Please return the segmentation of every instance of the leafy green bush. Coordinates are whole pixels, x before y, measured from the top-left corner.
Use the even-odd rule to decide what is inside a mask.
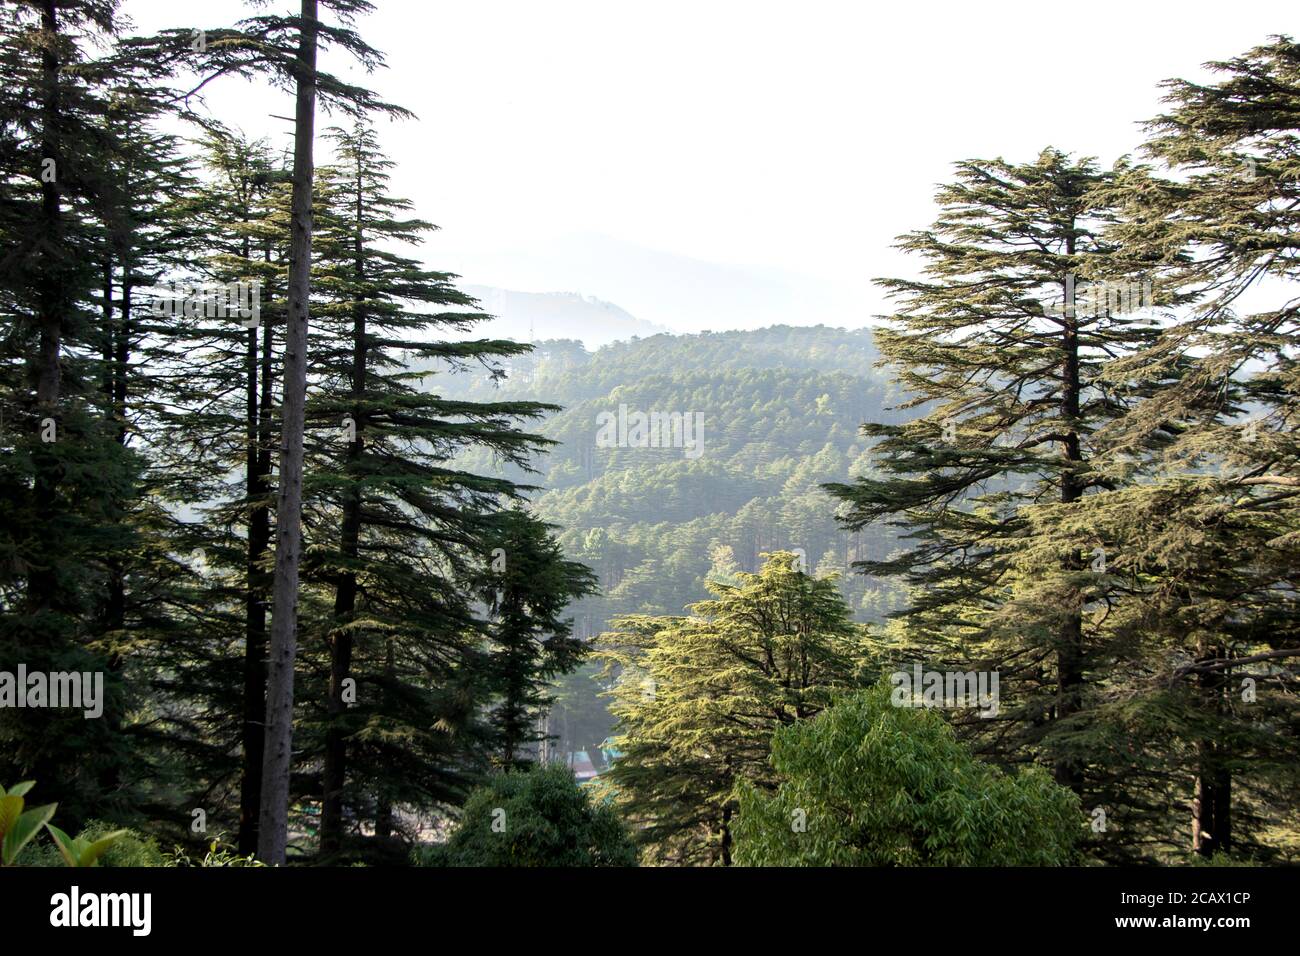
[[[948,722],[936,711],[892,706],[887,681],[842,700],[812,720],[795,723],[774,734],[771,760],[783,781],[773,794],[743,783],[738,789],[739,811],[734,833],[736,861],[743,866],[833,865],[1036,866],[1068,864],[1085,825],[1077,798],[1035,766],[1012,776],[976,759],[956,738]]]
[[[156,839],[132,829],[117,830],[118,837],[100,859],[100,866],[113,868],[132,867],[163,867],[169,865]],[[94,841],[110,834],[113,830],[112,826],[104,821],[91,820],[78,836],[84,840]]]
[[[83,835],[72,837],[52,824],[46,822],[46,828],[53,838],[60,854],[67,865],[71,867],[91,867],[98,866],[100,860],[121,836],[124,831],[117,831],[90,840]]]
[[[462,820],[446,844],[416,848],[412,861],[421,866],[473,866],[496,867],[558,866],[635,866],[637,855],[629,835],[614,811],[605,804],[594,804],[566,767],[555,765],[499,774],[472,792],[465,806]]]
[[[252,855],[240,856],[234,846],[222,842],[219,834],[208,846],[205,855],[197,860],[178,845],[165,855],[163,865],[178,867],[261,867],[266,865],[258,860]]]
[[[117,837],[98,859],[97,865],[110,868],[133,867],[162,867],[171,865],[155,840],[132,829],[116,831]],[[51,836],[47,841],[33,843],[23,855],[24,866],[43,867],[55,867],[68,865],[56,840]],[[114,833],[112,826],[102,821],[91,820],[78,836],[81,840],[92,843]]]

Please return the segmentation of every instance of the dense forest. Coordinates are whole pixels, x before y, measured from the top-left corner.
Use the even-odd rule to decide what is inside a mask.
[[[578,637],[596,637],[621,614],[679,614],[685,605],[708,597],[706,581],[711,572],[757,571],[766,553],[784,549],[798,554],[811,574],[836,577],[840,593],[858,621],[879,623],[905,603],[905,589],[885,579],[849,573],[855,562],[888,556],[897,537],[891,528],[848,530],[839,522],[822,485],[869,473],[868,441],[859,430],[864,420],[903,421],[907,414],[891,410],[901,399],[878,368],[871,332],[811,327],[775,327],[757,331],[652,337],[606,346],[590,354],[574,341],[539,341],[530,353],[510,357],[501,376],[461,376],[449,381],[449,394],[469,400],[522,400],[538,395],[562,408],[540,421],[537,432],[557,443],[536,460],[534,512],[556,526],[564,550],[599,574],[600,591],[574,602],[569,611]],[[563,682],[549,718],[557,754],[587,753],[598,769],[604,764],[600,743],[614,731],[597,665],[591,664]],[[601,447],[594,424],[599,414],[622,404],[632,409],[708,410],[703,413],[702,454],[692,457],[685,448]],[[464,468],[527,482],[525,471],[497,466],[487,451],[469,450],[460,460]]]
[[[854,561],[892,551],[891,531],[848,532],[838,522],[821,485],[869,472],[868,443],[858,428],[864,420],[902,421],[903,416],[889,409],[899,400],[874,364],[877,357],[868,331],[778,327],[759,331],[656,337],[611,345],[589,354],[573,341],[542,341],[529,354],[511,357],[503,382],[461,376],[448,393],[476,400],[540,397],[563,408],[537,425],[539,433],[556,442],[536,463],[542,492],[534,497],[535,512],[558,527],[565,549],[600,572],[602,591],[574,606],[585,633],[598,633],[614,615],[635,612],[675,613],[692,600],[705,597],[704,578],[716,560],[755,571],[764,552],[780,549],[803,552],[810,571],[844,573]],[[600,447],[595,426],[597,416],[622,404],[631,409],[702,410],[701,455],[684,448]],[[874,579],[845,575],[841,582],[844,597],[864,620],[881,620],[888,609]],[[465,468],[490,472],[494,466],[487,452],[469,451],[461,460]],[[526,475],[502,470],[514,480],[526,481]]]
[[[436,227],[396,191],[380,123],[416,119],[353,80],[385,62],[363,37],[366,0],[304,0],[293,15],[255,5],[241,23],[133,35],[114,0],[23,0],[0,11],[0,864],[94,866],[410,865],[415,866],[1276,864],[1300,860],[1300,608],[1299,298],[1300,44],[1282,36],[1213,66],[1213,83],[1167,82],[1163,112],[1113,168],[1049,147],[1036,156],[960,160],[935,195],[936,219],[898,238],[915,273],[881,280],[893,308],[869,327],[836,330],[805,314],[767,330],[650,336],[587,350],[574,339],[521,342],[477,333],[490,316],[421,246]],[[203,107],[201,90],[237,77],[293,98],[293,150],[280,152]],[[575,778],[579,750],[597,776]]]

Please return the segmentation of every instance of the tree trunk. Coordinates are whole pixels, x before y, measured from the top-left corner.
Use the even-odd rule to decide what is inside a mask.
[[[113,259],[111,253],[106,252],[101,265],[102,288],[101,303],[101,317],[103,332],[101,343],[101,357],[102,363],[101,390],[103,395],[105,419],[111,423],[114,419],[114,388],[113,373],[114,339]]]
[[[267,686],[266,735],[257,856],[270,866],[285,863],[292,747],[292,726],[299,567],[301,548],[301,522],[312,223],[313,151],[316,90],[317,0],[302,0],[300,42],[296,65],[295,143],[291,223],[291,248],[284,355],[281,450],[276,533],[277,542],[273,589],[273,612]]]
[[[261,567],[270,543],[270,512],[265,500],[269,491],[271,426],[273,337],[269,321],[263,325],[259,377],[258,328],[248,330],[247,355],[247,429],[246,492],[251,503],[247,547],[245,609],[246,625],[242,730],[243,756],[240,803],[239,850],[244,856],[257,851],[266,711],[266,575]]]
[[[128,380],[131,349],[133,286],[131,271],[132,267],[130,251],[122,254],[122,288],[119,302],[120,322],[114,332],[114,376],[113,413],[116,426],[115,439],[121,446],[127,442]]]
[[[113,284],[112,278],[113,260],[110,253],[103,262],[103,343],[101,351],[104,367],[102,378],[105,404],[105,417],[114,428],[115,438],[119,444],[125,444],[126,365],[129,360],[129,345],[124,344],[125,334],[124,328],[129,314],[129,276],[124,265],[120,326],[114,315]],[[120,630],[125,625],[125,585],[121,562],[114,556],[107,560],[107,596],[102,622],[103,632]]]
[[[1216,853],[1229,851],[1232,847],[1231,774],[1222,764],[1223,748],[1210,738],[1196,741],[1197,759],[1197,777],[1195,782],[1192,812],[1192,848],[1199,856],[1210,857]],[[1224,697],[1228,678],[1225,669],[1199,673],[1198,682],[1204,706],[1218,717],[1224,713]],[[1203,644],[1198,662],[1209,663],[1226,659],[1225,650],[1221,645],[1207,648]]]
[[[114,441],[124,447],[127,441],[127,411],[132,302],[131,247],[134,237],[128,236],[122,245],[122,287],[119,301],[120,320],[115,329],[111,322],[108,331],[113,340],[112,383],[113,389],[112,414],[115,425]],[[126,630],[127,593],[124,560],[114,554],[106,563],[108,593],[106,611],[103,623],[105,633],[115,634]],[[115,760],[109,764],[101,776],[101,788],[107,793],[115,792],[120,785],[121,767]],[[123,715],[117,708],[108,708],[103,717],[114,735],[121,732]],[[114,651],[107,659],[106,668],[111,673],[119,672],[123,664],[122,655]],[[126,504],[115,499],[112,503],[112,515],[116,522],[125,521]]]
[[[391,838],[394,830],[394,818],[392,802],[385,797],[381,796],[377,799],[376,810],[375,835],[379,840],[386,840]]]
[[[116,326],[111,321],[106,331],[112,341],[111,383],[112,387],[111,413],[115,428],[114,439],[122,447],[127,443],[128,382],[130,354],[132,292],[131,259],[129,252],[122,252],[122,293],[119,301],[120,319]],[[126,625],[126,586],[123,562],[116,556],[107,561],[108,601],[105,623],[107,631],[121,631]],[[110,671],[118,671],[121,666],[120,654],[113,654],[108,661]],[[113,501],[114,515],[119,522],[124,516],[124,509],[119,502]],[[119,715],[109,715],[116,729]]]

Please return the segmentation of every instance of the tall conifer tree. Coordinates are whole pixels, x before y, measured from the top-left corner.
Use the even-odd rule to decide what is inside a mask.
[[[1087,609],[1101,579],[1096,536],[1075,529],[1069,541],[1034,535],[1025,509],[1050,499],[1071,514],[1085,498],[1106,495],[1126,478],[1096,468],[1093,434],[1121,414],[1129,399],[1098,380],[1105,365],[1151,341],[1154,291],[1142,285],[1107,287],[1113,245],[1102,234],[1114,211],[1096,198],[1109,175],[1049,148],[1035,162],[971,161],[958,164],[956,181],[938,190],[941,213],[933,228],[904,236],[899,247],[922,259],[925,279],[882,281],[902,303],[876,341],[919,416],[904,425],[867,424],[865,432],[880,439],[871,456],[878,473],[829,488],[845,505],[845,524],[854,531],[884,520],[905,529],[911,545],[887,559],[858,563],[864,573],[902,576],[913,588],[913,602],[900,621],[905,655],[950,661],[954,667],[1000,669],[1003,717],[1014,723],[988,735],[987,745],[1010,759],[1038,758],[1050,763],[1058,781],[1086,795],[1096,743],[1086,733],[1114,652],[1091,626]]]

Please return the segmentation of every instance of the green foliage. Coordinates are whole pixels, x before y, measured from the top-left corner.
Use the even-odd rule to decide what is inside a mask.
[[[129,838],[129,845],[122,847],[120,860],[146,858],[151,850],[154,858],[158,858],[156,844],[147,843],[129,830],[112,830],[101,822],[85,828],[75,839],[49,822],[56,809],[56,803],[24,810],[24,798],[34,785],[30,780],[16,784],[7,790],[0,785],[0,865],[16,865],[19,856],[43,826],[51,836],[56,854],[44,852],[38,846],[35,856],[25,861],[33,865],[54,865],[60,862],[73,867],[98,866],[101,859],[125,838]],[[115,865],[159,865],[155,863],[121,862]]]
[[[735,826],[736,862],[744,866],[1047,866],[1068,864],[1085,828],[1077,797],[1035,766],[1011,775],[976,759],[937,711],[892,705],[888,681],[843,699],[814,718],[781,728],[773,737],[771,761],[781,780],[773,792],[743,780],[738,784],[739,812]]]
[[[892,529],[850,534],[839,528],[820,484],[869,471],[858,423],[869,414],[893,421],[904,417],[887,408],[896,393],[872,364],[877,356],[870,331],[779,326],[760,330],[654,337],[609,345],[590,352],[574,341],[543,341],[529,354],[510,357],[504,381],[487,376],[455,376],[442,383],[447,395],[478,400],[540,398],[565,406],[538,425],[539,433],[560,443],[537,461],[538,477],[507,468],[501,473],[546,485],[535,498],[534,514],[554,525],[565,552],[599,574],[601,592],[575,601],[569,609],[576,638],[594,637],[619,618],[637,614],[677,615],[687,604],[710,597],[706,586],[718,549],[729,549],[735,567],[757,571],[765,551],[799,548],[817,573],[847,570],[855,560],[893,549]],[[704,415],[703,453],[693,460],[674,448],[598,447],[596,416],[622,404],[633,410],[698,411]],[[603,738],[578,739],[606,687],[600,680],[568,685],[551,711],[549,726],[561,751],[589,750]],[[877,579],[842,574],[836,583],[857,620],[879,620],[904,599],[903,590]],[[496,467],[488,453],[474,450],[461,458],[464,467],[486,471]]]
[[[602,656],[614,681],[612,711],[618,720],[615,745],[622,753],[598,784],[609,791],[653,859],[664,862],[726,864],[730,861],[730,822],[735,806],[733,788],[739,779],[770,782],[769,747],[774,729],[813,717],[829,704],[835,692],[854,686],[865,663],[865,633],[851,622],[833,579],[813,577],[797,569],[794,553],[772,553],[758,574],[740,573],[708,583],[716,599],[692,605],[686,618],[628,617],[615,622],[619,629],[602,637]]]
[[[1168,805],[1168,780],[1194,809],[1190,829],[1177,817],[1167,827],[1192,836],[1190,849],[1206,857],[1227,853],[1258,860],[1300,855],[1300,833],[1295,826],[1300,790],[1300,682],[1292,662],[1300,654],[1294,592],[1300,569],[1300,436],[1295,427],[1300,408],[1300,324],[1291,287],[1300,276],[1297,203],[1300,162],[1300,45],[1288,37],[1274,37],[1238,56],[1208,64],[1209,81],[1166,81],[1165,112],[1149,122],[1146,151],[1158,166],[1123,164],[1112,194],[1125,213],[1107,232],[1129,260],[1143,265],[1185,308],[1165,319],[1157,345],[1108,369],[1108,385],[1119,391],[1159,386],[1112,429],[1107,442],[1116,457],[1147,435],[1163,437],[1149,477],[1103,510],[1091,501],[1075,523],[1087,523],[1120,542],[1115,583],[1104,596],[1121,646],[1146,650],[1135,669],[1168,690],[1144,694],[1161,734],[1128,741],[1148,758],[1153,770],[1145,780],[1117,774],[1113,789],[1125,791],[1144,783],[1138,797]]]
[[[93,843],[112,834],[116,837],[108,848],[99,858],[98,865],[109,868],[142,867],[162,867],[167,865],[167,859],[156,838],[141,833],[132,828],[118,829],[103,821],[91,820],[79,834],[79,839]]]
[[[588,351],[572,340],[537,347],[475,337],[484,315],[454,275],[426,267],[417,251],[434,228],[391,190],[393,164],[366,115],[403,112],[322,69],[313,74],[323,104],[342,108],[350,128],[327,131],[334,155],[315,172],[292,805],[320,810],[320,861],[347,861],[365,837],[381,861],[409,809],[458,804],[491,766],[509,767],[557,731],[561,748],[596,754],[610,729],[595,692],[605,691],[618,720],[623,754],[598,785],[633,824],[648,858],[666,862],[730,862],[737,807],[743,802],[753,823],[780,803],[845,793],[872,805],[898,829],[886,847],[751,834],[751,854],[983,860],[969,833],[1002,848],[1015,824],[969,802],[976,781],[1022,807],[1044,839],[1025,839],[1055,860],[1057,799],[1037,771],[1002,778],[966,760],[962,778],[943,783],[921,772],[891,781],[916,812],[817,763],[819,737],[863,714],[847,701],[817,719],[838,694],[860,687],[870,657],[1001,670],[998,722],[954,717],[951,727],[981,757],[1008,766],[1048,767],[1088,808],[1104,808],[1114,825],[1087,836],[1086,853],[1111,861],[1202,858],[1266,861],[1300,854],[1300,46],[1286,36],[1209,66],[1205,81],[1165,83],[1165,111],[1147,124],[1146,158],[1107,169],[1049,147],[1029,160],[972,159],[938,193],[939,217],[900,239],[919,263],[908,278],[883,280],[897,306],[883,329],[780,328],[654,337]],[[175,70],[294,83],[302,23],[294,16],[256,15],[193,49],[188,29],[121,38],[115,0],[18,3],[0,9],[0,665],[104,675],[102,720],[56,706],[0,710],[0,779],[38,778],[56,803],[61,823],[173,818],[202,791],[218,819],[240,819],[242,851],[256,838],[273,560],[273,485],[280,461],[291,195],[286,159],[213,118],[194,142],[161,133],[193,97],[169,88]],[[27,783],[0,792],[0,864],[156,865],[157,845],[134,831],[53,823],[56,804],[26,808]],[[607,805],[545,773],[493,778],[513,799],[534,799],[519,858],[623,858]],[[595,421],[618,408],[705,416],[697,457],[677,448],[602,447]],[[260,325],[200,308],[161,319],[150,300],[168,282],[260,283]],[[1154,281],[1154,309],[1068,303],[1074,280]],[[325,37],[370,69],[383,61],[349,25],[365,0],[327,0]],[[953,757],[933,715],[886,714],[918,746]],[[432,858],[514,845],[465,827]],[[180,849],[175,865],[249,866],[248,857],[215,840],[195,863]],[[613,621],[602,674],[566,679]],[[552,813],[584,835],[575,849],[547,829]],[[870,638],[853,621],[897,617]]]
[[[118,829],[106,822],[91,820],[78,834],[77,838],[86,845],[90,845],[106,837],[114,837],[110,845],[97,859],[95,865],[108,868],[123,867],[162,867],[172,865],[166,853],[161,850],[156,839],[132,829]],[[23,862],[25,866],[58,867],[68,865],[59,841],[51,833],[48,839],[29,848]]]
[[[117,318],[102,322],[102,268],[106,249],[120,240],[130,214],[121,179],[121,126],[128,116],[142,127],[148,124],[123,88],[123,72],[95,59],[118,34],[116,5],[95,0],[71,0],[46,24],[41,7],[7,4],[0,19],[0,87],[11,92],[0,105],[0,323],[5,341],[0,366],[0,626],[0,660],[7,669],[21,660],[31,671],[106,671],[119,624],[106,598],[136,547],[133,512],[140,495],[141,457],[121,439],[122,426],[115,418],[109,363]],[[103,719],[89,721],[58,708],[0,709],[0,778],[36,777],[67,819],[81,819],[98,800],[106,782],[124,771],[132,742],[114,733],[127,704],[120,683],[109,674]],[[47,162],[55,174],[41,175]]]
[[[73,867],[91,867],[99,865],[99,860],[125,832],[120,830],[95,838],[90,838],[84,834],[72,837],[53,825],[46,822],[46,827],[53,838],[60,853],[67,865]]]
[[[261,867],[266,865],[251,855],[240,855],[236,848],[224,842],[219,834],[209,843],[203,856],[196,859],[182,847],[177,846],[164,855],[164,865],[179,867]]]
[[[500,741],[499,763],[505,768],[522,759],[522,746],[543,739],[537,728],[543,708],[552,701],[546,691],[551,680],[574,669],[588,653],[586,644],[572,636],[572,621],[561,617],[570,601],[596,590],[594,575],[583,565],[566,560],[549,527],[519,508],[497,515],[485,544],[492,558],[481,581],[482,596],[493,612],[489,632],[493,646],[490,667],[492,688],[498,698],[490,719]]]
[[[15,865],[20,854],[43,826],[47,826],[57,807],[56,803],[25,809],[25,796],[35,784],[31,781],[24,781],[14,785],[7,790],[0,784],[0,865],[8,866]]]
[[[1165,181],[1152,168],[1124,162],[1111,171],[1047,148],[1032,162],[966,160],[939,193],[940,214],[932,227],[906,234],[899,244],[922,264],[924,278],[884,280],[899,306],[876,340],[919,414],[906,423],[870,422],[875,473],[830,485],[850,530],[891,525],[907,532],[905,549],[857,564],[866,574],[894,577],[911,588],[911,603],[891,626],[895,656],[955,670],[996,669],[1003,673],[1000,721],[960,720],[957,729],[980,753],[1011,766],[1037,761],[1113,824],[1088,837],[1088,852],[1114,862],[1164,858],[1191,839],[1200,853],[1270,839],[1297,848],[1284,832],[1296,791],[1295,676],[1277,661],[1297,655],[1294,598],[1300,521],[1295,420],[1300,384],[1295,358],[1300,339],[1294,300],[1284,294],[1261,312],[1244,311],[1254,294],[1267,307],[1265,279],[1295,279],[1296,137],[1293,104],[1300,101],[1294,42],[1281,39],[1211,68],[1223,78],[1211,85],[1167,82],[1169,112],[1150,123],[1149,152],[1178,174]],[[1129,299],[1088,300],[1086,283],[1115,282]]]
[[[493,775],[485,786],[474,789],[466,803],[461,821],[446,844],[418,848],[412,859],[420,866],[542,867],[567,866],[635,866],[636,849],[620,819],[607,803],[594,801],[589,791],[579,786],[565,766],[551,765]]]

